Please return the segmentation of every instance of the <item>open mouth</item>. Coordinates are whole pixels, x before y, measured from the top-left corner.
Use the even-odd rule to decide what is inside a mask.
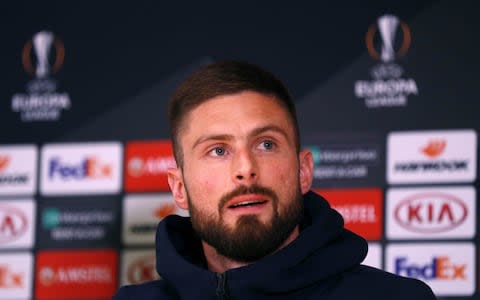
[[[260,205],[267,203],[267,201],[265,200],[260,200],[256,201],[244,201],[236,203],[232,205],[228,206],[228,208],[235,209],[235,208],[248,207],[252,207]]]

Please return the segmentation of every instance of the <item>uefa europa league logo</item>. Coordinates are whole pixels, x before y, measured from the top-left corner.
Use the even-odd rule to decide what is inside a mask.
[[[397,58],[404,56],[407,52],[410,46],[411,40],[411,36],[409,28],[407,24],[403,22],[397,17],[393,15],[383,15],[377,19],[376,23],[371,25],[366,35],[365,40],[369,54],[375,59],[380,60],[384,63],[388,63],[393,61]],[[396,35],[397,31],[402,32],[402,41],[399,48],[395,48]],[[380,49],[376,49],[374,41],[378,31],[380,37],[381,43]]]
[[[395,33],[397,29],[399,22],[398,18],[392,15],[385,15],[380,17],[377,22],[381,38],[383,43],[382,44],[381,53],[380,57],[383,62],[389,62],[393,60],[395,56],[395,52],[393,46],[395,38]]]
[[[25,43],[22,53],[22,61],[25,71],[39,79],[47,78],[49,74],[57,72],[63,64],[65,52],[62,41],[55,36],[51,31],[41,31],[37,33],[29,40]],[[50,58],[55,58],[51,62]],[[35,67],[33,61],[36,61]]]
[[[48,58],[50,51],[54,38],[53,32],[45,31],[41,31],[34,35],[32,39],[33,42],[33,46],[37,59],[36,76],[40,78],[46,77],[50,71],[50,67]]]

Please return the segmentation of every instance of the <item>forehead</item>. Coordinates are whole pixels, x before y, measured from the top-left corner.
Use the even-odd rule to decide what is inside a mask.
[[[293,131],[293,121],[291,116],[286,107],[279,100],[272,96],[250,91],[245,91],[235,94],[218,96],[210,99],[204,102],[193,109],[185,116],[180,132],[180,136],[190,134],[194,132],[199,133],[206,130],[220,131],[231,130],[238,130],[238,133],[248,131],[250,127],[270,125],[273,124],[285,128],[286,131]]]

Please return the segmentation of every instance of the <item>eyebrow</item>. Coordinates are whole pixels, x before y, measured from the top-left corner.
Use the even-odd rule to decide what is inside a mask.
[[[206,135],[202,136],[197,139],[192,147],[192,149],[193,149],[199,145],[207,141],[220,141],[220,140],[224,141],[233,140],[234,136],[233,135],[225,134],[213,134],[209,135]],[[280,134],[285,137],[286,141],[287,140],[289,139],[287,134],[283,129],[278,126],[274,125],[268,125],[257,128],[256,128],[249,133],[250,136],[255,136],[270,131],[276,132]]]

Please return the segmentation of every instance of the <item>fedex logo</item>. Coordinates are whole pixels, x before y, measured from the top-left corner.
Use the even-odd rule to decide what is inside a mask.
[[[112,143],[51,144],[44,146],[42,150],[41,176],[40,189],[42,194],[47,195],[56,195],[89,194],[93,193],[98,194],[105,194],[116,193],[120,190],[121,184],[121,175],[122,149],[120,143]]]
[[[97,178],[110,177],[112,174],[112,166],[107,163],[103,163],[95,157],[91,156],[82,160],[77,164],[69,164],[61,161],[62,158],[56,157],[50,160],[48,175],[50,178],[54,178],[56,174],[59,178],[66,179],[72,178],[73,179],[93,178]]]
[[[31,295],[33,266],[33,256],[31,253],[23,252],[16,253],[0,254],[0,299],[30,299]]]
[[[446,256],[439,256],[437,257],[433,257],[431,261],[424,264],[416,264],[409,261],[408,257],[400,257],[395,260],[395,273],[399,275],[416,278],[424,280],[430,280],[434,279],[443,280],[465,280],[466,278],[465,272],[467,265],[465,264],[456,264],[451,261],[450,257]]]
[[[24,275],[23,273],[18,273],[14,271],[11,270],[8,265],[0,265],[0,288],[19,288],[23,287],[23,283]]]
[[[432,289],[437,296],[469,296],[474,293],[476,280],[475,277],[475,248],[473,244],[465,242],[453,243],[440,243],[413,243],[391,244],[387,245],[386,250],[386,270],[401,276],[415,278],[425,281]]]

